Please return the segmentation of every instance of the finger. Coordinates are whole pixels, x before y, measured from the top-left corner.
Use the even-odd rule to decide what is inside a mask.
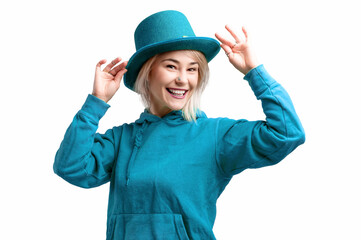
[[[230,46],[229,48],[229,46],[225,44],[221,44],[221,47],[224,51],[227,57],[229,57],[233,55],[233,51],[232,50]]]
[[[109,73],[115,76],[118,72],[126,68],[128,61],[124,61],[126,62],[123,62],[119,65],[110,70]]]
[[[115,74],[119,71],[123,69],[127,66],[128,61],[125,61],[123,62],[119,65],[113,68],[110,72],[113,72],[111,73]]]
[[[121,61],[121,59],[122,58],[118,57],[112,61],[102,70],[105,72],[109,72],[117,63]]]
[[[231,34],[234,39],[235,39],[236,43],[239,43],[243,40],[240,38],[239,37],[229,26],[230,25],[226,25],[225,27],[230,34]]]
[[[245,36],[245,41],[248,42],[249,36],[247,31],[245,27],[243,25],[242,30]]]
[[[103,66],[104,62],[105,64],[107,60],[105,59],[100,60],[97,64],[96,67],[96,68],[100,68],[102,64]]]
[[[229,40],[220,35],[221,34],[216,33],[215,35],[218,40],[223,44],[225,44],[231,47],[232,46],[234,45],[234,42],[232,42]]]
[[[121,61],[121,59],[122,58],[118,57],[115,59],[110,63],[102,70],[105,72],[109,72],[115,65]]]

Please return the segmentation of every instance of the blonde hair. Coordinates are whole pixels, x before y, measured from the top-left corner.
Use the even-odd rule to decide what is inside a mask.
[[[197,113],[200,109],[200,101],[201,95],[205,88],[208,82],[209,78],[209,70],[208,63],[205,57],[201,52],[194,50],[183,50],[188,54],[197,61],[199,65],[198,72],[198,81],[197,86],[190,97],[188,101],[183,108],[182,111],[183,118],[188,121],[196,121],[196,117]],[[137,93],[140,94],[142,101],[146,108],[149,108],[151,103],[150,100],[150,96],[148,78],[150,72],[157,58],[162,54],[158,54],[147,60],[143,65],[138,75],[134,85],[134,88]]]

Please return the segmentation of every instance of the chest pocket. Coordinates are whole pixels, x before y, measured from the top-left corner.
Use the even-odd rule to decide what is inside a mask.
[[[138,239],[147,240],[166,240],[170,239],[179,240],[189,240],[183,221],[181,214],[120,214],[112,216],[108,227],[107,236],[107,240],[140,240]]]

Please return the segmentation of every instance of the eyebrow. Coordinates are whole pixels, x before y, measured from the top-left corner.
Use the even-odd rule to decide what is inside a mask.
[[[168,59],[164,59],[160,62],[170,61],[178,64],[181,63],[179,61],[175,59],[170,58]],[[189,65],[193,65],[198,64],[199,66],[199,63],[197,62],[190,62]]]

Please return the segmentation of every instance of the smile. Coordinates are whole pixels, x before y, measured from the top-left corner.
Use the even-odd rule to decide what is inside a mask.
[[[182,97],[183,99],[188,91],[188,90],[173,89],[167,88],[167,90],[173,97],[182,99]]]

